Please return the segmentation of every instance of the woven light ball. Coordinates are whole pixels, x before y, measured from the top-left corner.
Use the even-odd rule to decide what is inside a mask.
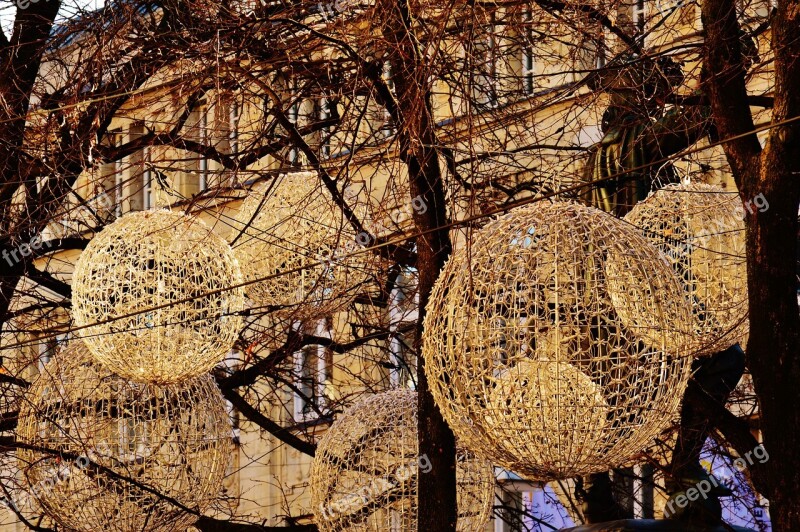
[[[726,192],[719,187],[698,183],[669,185],[652,193],[645,201],[638,203],[624,218],[640,229],[644,235],[667,255],[690,296],[694,306],[694,317],[700,345],[700,354],[714,353],[726,349],[737,342],[745,344],[749,330],[745,238],[743,215],[744,209],[737,193]]]
[[[129,213],[106,227],[92,239],[77,261],[73,278],[73,316],[80,335],[96,360],[118,375],[134,380],[165,384],[192,378],[210,370],[229,352],[242,326],[242,320],[238,313],[243,309],[244,295],[241,287],[242,275],[229,244],[213,233],[201,220],[179,213],[159,210]]]
[[[417,530],[417,478],[430,472],[430,462],[419,454],[417,420],[417,393],[411,390],[399,389],[365,397],[337,418],[319,442],[311,471],[312,509],[320,532],[384,532],[389,530],[412,532]],[[477,532],[483,530],[491,515],[495,482],[492,465],[460,449],[458,453],[456,470],[458,515],[457,530],[461,532]]]
[[[124,532],[186,530],[198,517],[184,511],[164,498],[173,499],[191,510],[201,512],[207,509],[220,492],[232,446],[230,421],[220,392],[209,375],[167,386],[132,382],[114,375],[91,360],[85,347],[77,339],[46,366],[30,388],[20,412],[17,436],[19,441],[33,448],[19,451],[19,462],[28,491],[44,512],[65,529],[86,532],[109,531]]]
[[[352,301],[369,275],[369,253],[352,254],[361,250],[356,233],[317,176],[312,173],[303,172],[281,175],[277,179],[257,185],[244,201],[237,215],[238,224],[243,233],[233,245],[247,281],[258,281],[247,286],[247,294],[256,303],[298,320],[320,318],[344,307]]]
[[[642,451],[676,416],[690,370],[691,307],[668,261],[629,224],[592,208],[566,203],[538,203],[515,210],[493,221],[472,235],[471,243],[453,252],[432,292],[424,324],[423,354],[432,393],[448,424],[465,447],[521,475],[540,480],[572,477],[626,464]],[[634,321],[623,324],[616,311],[616,301],[622,295],[640,310]],[[608,285],[627,287],[613,298]]]

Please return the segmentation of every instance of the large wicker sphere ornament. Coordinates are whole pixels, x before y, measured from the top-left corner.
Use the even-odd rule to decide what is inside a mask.
[[[217,236],[200,220],[180,213],[159,210],[129,213],[106,227],[92,239],[77,261],[73,279],[73,315],[78,331],[95,359],[115,373],[125,378],[162,384],[178,382],[208,372],[230,351],[242,325],[241,312],[244,305],[241,270],[231,248],[223,239]]]
[[[712,353],[726,349],[737,342],[745,343],[749,330],[747,281],[745,251],[744,209],[737,193],[724,190],[716,186],[695,183],[669,185],[653,193],[644,201],[636,205],[625,217],[666,254],[681,279],[692,300],[701,353]]]
[[[311,471],[312,509],[320,532],[417,532],[417,476],[430,473],[431,465],[426,456],[419,454],[417,420],[417,392],[410,390],[400,389],[365,397],[337,418],[319,442]],[[462,532],[477,532],[483,530],[490,517],[494,494],[495,480],[491,464],[459,449],[456,469],[458,514],[457,531]]]
[[[256,185],[243,203],[237,215],[237,219],[243,233],[233,245],[247,281],[257,281],[247,286],[246,293],[256,304],[271,307],[276,313],[299,320],[323,317],[347,305],[359,293],[359,285],[365,282],[369,274],[368,253],[362,251],[356,233],[317,176],[312,173],[301,172],[282,175],[274,180]]]
[[[433,288],[424,324],[423,356],[432,393],[444,416],[464,447],[528,478],[544,480],[569,477],[606,470],[629,462],[673,421],[690,374],[691,306],[667,259],[630,225],[595,209],[573,204],[539,202],[496,219],[472,235],[471,243],[453,253]],[[639,310],[634,320],[622,324],[616,309],[620,295]],[[608,285],[626,288],[612,297]]]
[[[231,426],[223,398],[211,376],[206,375],[177,384],[162,386],[123,380],[91,360],[84,346],[77,339],[46,366],[30,388],[19,415],[18,440],[38,450],[19,451],[20,467],[29,491],[43,511],[65,529],[85,532],[112,531],[124,532],[184,530],[198,518],[173,504],[171,499],[191,510],[201,512],[219,495],[231,450]]]

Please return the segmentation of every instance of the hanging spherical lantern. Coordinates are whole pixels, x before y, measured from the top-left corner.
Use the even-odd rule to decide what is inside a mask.
[[[257,304],[272,307],[275,312],[300,320],[323,317],[345,306],[352,301],[369,275],[370,253],[362,251],[361,246],[368,243],[366,234],[359,237],[316,174],[304,172],[281,175],[277,179],[257,185],[244,201],[237,215],[238,224],[242,233],[233,245],[247,281],[257,281],[247,286],[246,293]]]
[[[689,294],[694,306],[694,316],[699,338],[700,353],[705,354],[721,351],[738,342],[745,343],[749,331],[748,308],[748,293],[745,252],[744,209],[737,193],[725,191],[719,187],[698,183],[686,184],[672,184],[654,192],[645,201],[638,203],[624,218],[640,229],[643,234],[666,254]]]
[[[209,371],[230,351],[242,325],[240,313],[244,304],[241,272],[230,246],[198,219],[179,213],[159,210],[129,213],[106,227],[92,239],[77,261],[73,278],[73,316],[80,335],[96,360],[118,375],[130,379],[164,384],[177,382]]]
[[[674,420],[689,375],[691,346],[690,305],[679,282],[666,259],[627,223],[592,208],[572,204],[539,202],[496,219],[474,234],[471,243],[452,254],[431,294],[424,325],[423,357],[431,391],[447,422],[465,447],[521,475],[542,480],[571,477],[626,464]],[[639,312],[623,324],[616,310],[622,297]],[[611,295],[609,285],[625,288]]]
[[[219,494],[232,448],[230,420],[222,397],[211,376],[206,375],[177,384],[163,386],[129,381],[112,374],[91,360],[84,346],[77,340],[45,366],[30,388],[20,410],[17,439],[30,448],[19,451],[19,461],[28,492],[45,513],[65,529],[85,532],[108,531],[125,532],[186,530],[198,517],[175,505],[173,500],[192,511],[203,512]]]
[[[365,397],[337,418],[319,442],[311,471],[312,509],[320,532],[384,532],[388,530],[413,531],[417,530],[417,477],[430,472],[431,465],[427,457],[419,454],[417,420],[417,392],[405,388]],[[457,531],[462,532],[477,532],[483,530],[491,514],[495,483],[492,465],[460,449],[457,455],[456,473],[458,514]]]

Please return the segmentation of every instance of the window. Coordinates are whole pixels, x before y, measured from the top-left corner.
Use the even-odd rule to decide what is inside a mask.
[[[245,361],[243,353],[237,350],[231,350],[221,362],[216,367],[217,370],[222,370],[227,375],[231,375],[241,368]],[[239,444],[241,435],[240,426],[240,414],[234,405],[226,399],[225,402],[225,407],[231,422],[232,430],[232,438],[235,444]]]
[[[296,127],[298,123],[300,108],[298,101],[294,101],[287,111],[287,118],[292,125]],[[287,157],[289,163],[293,165],[299,165],[299,150],[291,142],[292,146],[289,150]],[[291,94],[295,94],[293,90]],[[294,84],[292,84],[293,88]]]
[[[318,415],[318,411],[325,406],[325,387],[329,372],[328,367],[332,363],[330,350],[320,345],[309,345],[294,354],[294,362],[296,381],[296,388],[294,396],[294,414],[295,420],[300,422],[315,419]],[[330,330],[325,319],[319,321],[313,335],[330,338]]]
[[[301,111],[303,111],[303,101],[300,95],[295,78],[288,74],[282,74],[277,77],[276,84],[284,88],[281,103],[278,110],[285,108],[285,117],[295,130],[297,130],[301,120]],[[302,165],[300,150],[295,146],[295,142],[291,137],[290,131],[291,127],[278,126],[276,134],[281,141],[285,142],[286,147],[282,153],[285,157],[284,161],[290,166],[297,167]],[[273,107],[275,104],[270,96],[264,97],[263,109],[266,118],[273,113],[277,112]]]
[[[523,94],[530,95],[534,93],[534,72],[535,68],[533,42],[533,31],[531,27],[532,21],[532,13],[530,9],[526,9],[524,19],[525,23],[522,35],[522,53],[521,62],[522,86]]]
[[[56,355],[66,342],[68,338],[68,334],[61,334],[45,338],[44,340],[39,346],[39,357],[38,366],[40,373],[44,366]]]
[[[114,176],[115,178],[114,193],[115,215],[118,218],[122,216],[123,212],[124,175],[121,166],[121,161],[116,161],[115,163],[116,168]]]
[[[499,515],[495,515],[494,532],[525,532],[566,529],[575,525],[556,493],[548,484],[524,480],[513,473],[503,470],[496,470],[498,482],[498,488],[495,501],[500,503]]]
[[[501,514],[503,518],[499,518],[495,517],[495,523],[494,532],[523,532],[525,528],[521,518],[522,514],[525,509],[521,492],[509,490],[503,490],[497,497],[503,510]]]
[[[494,22],[494,16],[492,15],[491,22],[478,30],[479,32],[472,46],[471,90],[473,102],[483,108],[494,107],[498,104],[497,89],[497,46]]]
[[[126,163],[130,169],[122,186],[124,196],[122,212],[135,211],[152,208],[154,206],[153,187],[154,169],[151,162],[151,148],[147,146],[126,157]],[[138,120],[130,125],[128,139],[134,141],[142,137],[145,133],[145,124]]]
[[[320,139],[320,146],[319,150],[321,158],[328,158],[331,154],[331,146],[332,126],[325,126],[319,131]],[[323,97],[319,99],[317,106],[317,118],[322,122],[329,120],[332,116],[331,110],[332,102],[327,98]]]
[[[188,152],[186,168],[187,172],[187,180],[186,185],[188,185],[186,193],[189,195],[207,190],[210,181],[209,168],[209,161],[206,157],[199,153],[193,152]],[[203,146],[209,146],[208,111],[206,107],[201,105],[191,111],[187,124],[187,136],[192,140]]]
[[[416,353],[413,348],[416,338],[416,330],[415,325],[418,318],[419,297],[417,287],[417,269],[410,267],[406,267],[399,273],[390,297],[389,316],[390,330],[392,334],[389,347],[390,351],[390,384],[394,387],[401,387],[416,388]]]
[[[122,205],[124,190],[124,185],[123,164],[120,158],[105,165],[104,169],[103,186],[106,196],[102,200],[105,204],[106,209],[116,218],[120,217],[123,213]],[[107,133],[107,142],[109,147],[113,148],[121,146],[123,141],[121,132],[118,129]]]
[[[208,186],[209,160],[205,156],[201,156],[198,162],[198,184],[200,192],[207,190]],[[198,136],[198,141],[201,145],[206,146],[208,145],[207,111],[204,109],[199,110],[199,115],[197,124]]]
[[[198,123],[201,140],[206,146],[214,145],[233,159],[237,159],[240,148],[240,122],[242,115],[242,105],[236,100],[237,94],[228,91],[221,98],[214,107],[212,116],[213,122],[209,124],[209,110],[205,108],[204,115]],[[200,191],[207,190],[210,186],[233,185],[238,185],[238,173],[236,169],[229,170],[221,169],[206,158],[201,165],[205,177],[204,181],[198,181]]]
[[[637,519],[654,519],[654,496],[655,492],[654,473],[654,467],[650,464],[640,464],[633,467],[633,484],[632,488],[634,517]]]
[[[392,118],[388,110],[384,106],[383,111],[383,118],[384,120],[381,132],[384,138],[388,138],[396,134],[396,128]],[[382,77],[390,91],[394,91],[394,84],[391,69],[391,63],[388,61],[384,61],[383,66]]]
[[[606,30],[604,28],[600,30],[597,41],[597,47],[595,61],[595,68],[599,69],[605,67],[607,60],[607,51],[606,49],[608,41],[606,34]]]
[[[390,342],[390,363],[391,371],[389,380],[392,387],[401,387],[405,388],[416,389],[416,358],[414,348],[414,343],[416,336],[414,327],[410,324],[404,324],[402,331],[395,331]]]
[[[645,0],[635,0],[632,9],[632,21],[637,35],[644,35],[645,25],[646,11],[645,4]]]
[[[154,171],[151,159],[151,152],[149,147],[143,148],[142,161],[143,168],[142,175],[142,208],[145,210],[151,209],[155,207],[155,201],[153,185]]]
[[[234,100],[231,100],[229,108],[228,125],[228,137],[230,152],[233,154],[237,154],[239,150],[239,129],[240,111],[238,103]]]

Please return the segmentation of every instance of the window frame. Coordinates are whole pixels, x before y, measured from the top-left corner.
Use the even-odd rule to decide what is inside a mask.
[[[490,13],[490,21],[485,26],[488,30],[485,36],[475,40],[472,45],[473,63],[470,73],[471,92],[470,97],[472,104],[482,109],[493,109],[499,106],[498,86],[499,82],[497,68],[498,56],[498,38],[496,32],[496,21],[494,13]],[[487,66],[487,72],[476,72],[475,66]],[[478,53],[482,55],[477,65]],[[478,46],[486,48],[479,50]],[[485,87],[483,82],[477,80],[485,80]]]
[[[198,143],[204,146],[208,146],[208,110],[204,107],[199,107],[198,112],[197,128],[198,134]],[[198,161],[198,186],[199,192],[203,192],[208,189],[209,179],[209,161],[205,156],[201,155]]]
[[[332,151],[332,138],[333,134],[331,126],[320,127],[319,134],[319,153],[321,159],[326,159],[331,157]],[[330,109],[331,101],[327,96],[321,96],[317,101],[316,110],[315,114],[317,119],[322,122],[328,120],[332,117],[332,113]]]
[[[293,353],[294,377],[294,384],[296,389],[292,392],[293,416],[295,422],[307,422],[316,420],[319,416],[312,406],[316,406],[317,411],[323,409],[327,404],[326,388],[329,376],[328,359],[328,350],[325,346],[318,344],[312,344],[303,347]],[[319,319],[314,330],[314,335],[326,338],[331,338],[331,332],[327,319]],[[313,369],[314,373],[306,376],[309,369],[308,358],[314,357]],[[310,386],[304,388],[304,380],[310,381]],[[301,395],[298,391],[306,395]]]
[[[527,97],[535,93],[535,58],[533,46],[533,31],[530,25],[533,19],[533,14],[531,8],[526,8],[524,12],[524,21],[525,23],[522,36],[521,57],[522,93]]]
[[[409,361],[408,353],[413,354],[414,335],[415,331],[413,327],[419,316],[418,269],[411,267],[404,267],[398,274],[389,297],[389,329],[391,335],[389,345],[389,361],[390,365],[389,382],[392,387],[408,387],[412,389],[416,387],[416,377],[415,373],[416,365]],[[402,382],[405,374],[409,374],[406,382]]]
[[[154,171],[152,165],[152,158],[150,146],[147,146],[142,149],[142,210],[150,210],[155,208],[157,203],[156,201],[153,183],[153,175]]]

